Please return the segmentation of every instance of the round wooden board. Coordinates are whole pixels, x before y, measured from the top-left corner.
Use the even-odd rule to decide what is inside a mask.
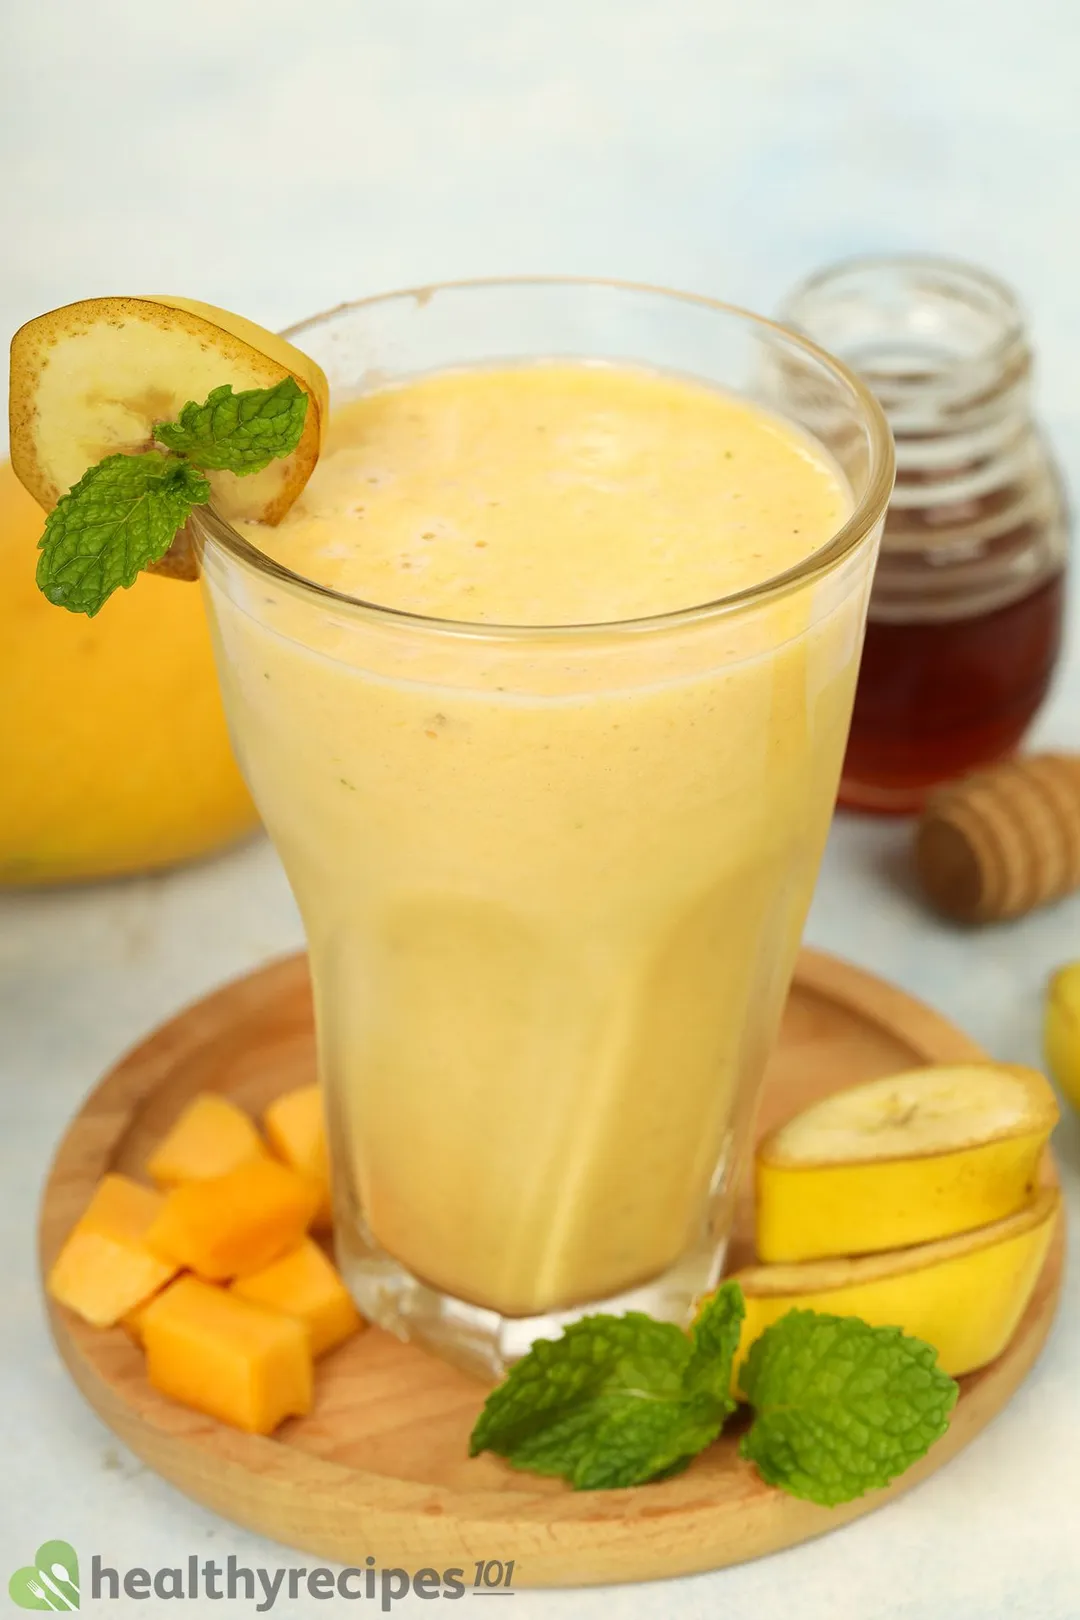
[[[157,1396],[144,1377],[141,1355],[121,1329],[98,1331],[49,1302],[54,1340],[77,1385],[106,1424],[146,1463],[189,1495],[245,1527],[328,1560],[360,1566],[370,1554],[380,1567],[471,1569],[476,1559],[515,1560],[514,1585],[588,1584],[670,1577],[744,1561],[819,1535],[872,1510],[946,1463],[1003,1407],[1034,1363],[1053,1319],[1063,1269],[1064,1231],[1060,1224],[1035,1295],[1009,1349],[991,1366],[966,1378],[948,1435],[894,1487],[838,1509],[826,1510],[770,1489],[737,1454],[737,1425],[678,1478],[631,1490],[577,1494],[559,1482],[516,1472],[494,1457],[467,1458],[467,1438],[483,1397],[483,1387],[455,1369],[372,1328],[320,1363],[315,1410],[266,1439],[240,1434]],[[40,1262],[46,1271],[100,1176],[112,1168],[140,1176],[149,1151],[195,1091],[220,1088],[256,1114],[277,1094],[315,1076],[311,1006],[305,961],[291,957],[222,989],[179,1015],[124,1058],[90,1096],[60,1146],[44,1195],[40,1234]],[[856,1082],[920,1063],[980,1058],[981,1050],[939,1015],[887,984],[825,955],[804,951],[765,1088],[758,1128],[763,1130],[811,1100]],[[734,1267],[751,1255],[752,1209],[743,1198],[731,1260]]]

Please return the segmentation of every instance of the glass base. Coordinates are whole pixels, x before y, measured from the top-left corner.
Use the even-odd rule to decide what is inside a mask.
[[[977,771],[986,770],[1014,756],[1017,747],[1011,745],[995,753],[957,763],[951,774],[940,770],[931,778],[889,781],[875,780],[847,771],[842,775],[837,802],[841,808],[875,814],[897,816],[919,814],[924,810],[930,798],[939,790]]]
[[[564,1310],[529,1317],[508,1317],[444,1293],[419,1280],[394,1259],[339,1227],[336,1262],[362,1316],[404,1341],[415,1343],[485,1381],[497,1380],[540,1339],[555,1338],[569,1324],[597,1311],[618,1315],[634,1309],[685,1328],[692,1319],[698,1298],[719,1283],[725,1250],[714,1243],[690,1253],[661,1275],[622,1293]]]
[[[931,795],[939,783],[894,785],[881,785],[846,776],[842,778],[838,794],[838,806],[842,809],[881,815],[902,816],[920,813]]]

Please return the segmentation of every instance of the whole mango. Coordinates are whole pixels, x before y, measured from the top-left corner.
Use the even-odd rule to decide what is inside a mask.
[[[45,884],[143,871],[198,857],[247,833],[257,817],[230,750],[199,587],[143,574],[129,591],[119,591],[94,620],[53,607],[35,586],[36,544],[45,523],[42,511],[18,481],[8,461],[0,461],[0,745],[4,784],[0,799],[0,884]]]

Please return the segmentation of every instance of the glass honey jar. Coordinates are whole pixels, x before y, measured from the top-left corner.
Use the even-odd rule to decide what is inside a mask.
[[[1010,289],[982,270],[948,259],[899,256],[852,260],[817,273],[790,294],[780,318],[850,364],[878,394],[895,436],[897,475],[876,574],[839,802],[851,807],[882,812],[916,812],[933,787],[1014,752],[1046,696],[1061,646],[1069,517],[1060,475],[1031,410],[1032,355],[1022,313]]]

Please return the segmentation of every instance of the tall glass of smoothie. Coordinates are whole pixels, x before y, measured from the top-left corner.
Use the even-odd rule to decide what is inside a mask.
[[[781,1014],[832,810],[846,740],[876,547],[892,479],[891,440],[878,406],[854,376],[809,343],[767,322],[707,300],[631,286],[543,280],[429,288],[347,305],[288,334],[327,370],[335,403],[321,462],[280,527],[233,529],[210,513],[198,530],[225,700],[239,760],[290,879],[307,931],[332,1156],[338,1259],[366,1316],[474,1368],[497,1373],[535,1338],[590,1310],[640,1308],[681,1323],[718,1276],[757,1090]]]

